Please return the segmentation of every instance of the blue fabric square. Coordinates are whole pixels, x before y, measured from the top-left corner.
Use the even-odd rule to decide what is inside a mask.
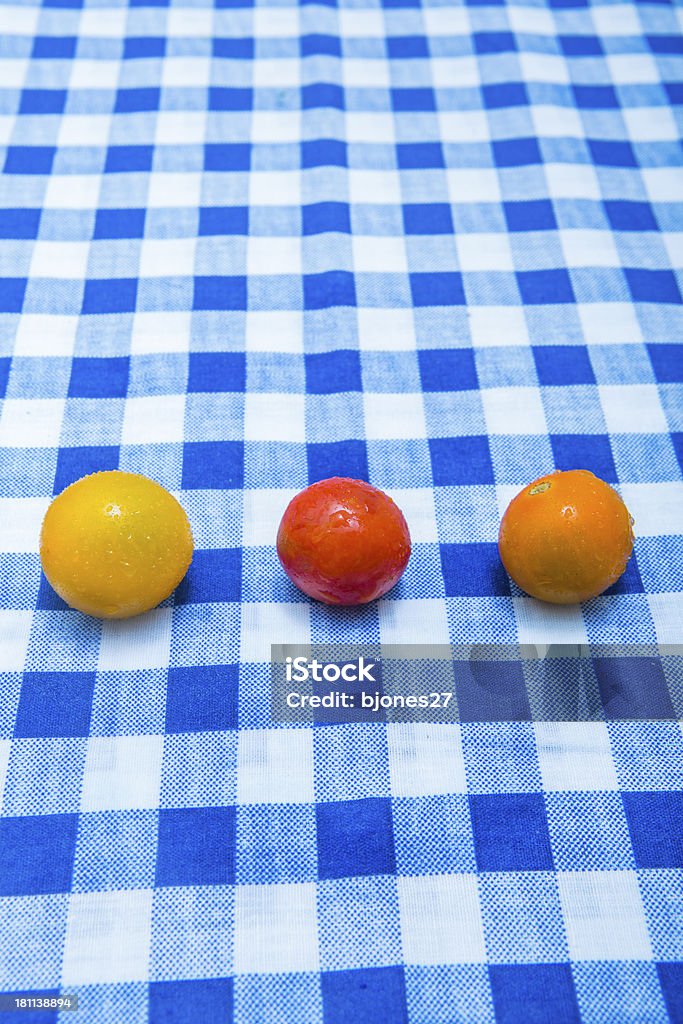
[[[553,870],[553,862],[544,801],[542,794],[532,793],[470,795],[470,805],[477,863],[480,871],[508,871]]]
[[[165,731],[169,733],[216,731],[237,728],[238,669],[237,665],[216,666],[208,665],[199,667],[169,668],[167,687]]]
[[[406,233],[420,235],[453,234],[453,223],[450,205],[445,203],[418,203],[416,204],[404,204],[403,209],[404,224]]]
[[[197,276],[194,280],[193,310],[247,310],[247,278],[242,276]]]
[[[573,85],[572,87],[577,107],[581,109],[617,109],[620,105],[615,91],[613,87],[609,85]]]
[[[323,34],[309,34],[307,35],[302,35],[300,41],[300,50],[302,56],[320,55],[341,56],[341,42],[339,37],[335,35]]]
[[[301,142],[301,164],[302,168],[329,166],[339,166],[344,167],[348,166],[347,145],[345,141],[334,139],[316,139]]]
[[[242,352],[191,352],[189,360],[188,393],[244,392],[246,383],[246,355]]]
[[[622,793],[636,864],[640,868],[683,868],[683,791],[655,791],[651,792],[626,792]]]
[[[518,661],[494,661],[473,659],[459,664],[456,678],[458,709],[462,722],[517,722],[530,721],[532,717],[522,663]]]
[[[557,225],[551,200],[530,200],[522,201],[507,202],[503,204],[508,227],[510,231],[520,232],[557,229]]]
[[[595,384],[596,380],[587,348],[582,346],[549,345],[551,346],[534,346],[532,350],[540,383],[546,385],[566,386],[577,384]]]
[[[143,207],[139,209],[101,209],[97,211],[93,239],[138,238],[142,238],[144,234],[146,211]]]
[[[305,354],[306,389],[309,394],[333,394],[352,391],[362,391],[360,355],[357,350],[338,350],[322,353]]]
[[[152,166],[154,147],[146,145],[113,145],[108,148],[104,169],[105,173],[137,172],[150,171]]]
[[[138,279],[122,279],[106,278],[86,281],[85,286],[82,305],[82,314],[120,313],[134,312],[136,307]]]
[[[683,105],[683,81],[678,81],[674,82],[664,82],[662,83],[671,105]]]
[[[423,58],[429,57],[429,49],[426,37],[422,35],[407,35],[403,36],[388,36],[386,42],[388,56],[392,59]]]
[[[14,730],[15,737],[88,736],[95,679],[94,673],[64,672],[35,672],[24,674]]]
[[[592,35],[570,34],[558,36],[558,41],[565,56],[601,56],[604,52],[601,40],[596,36]]]
[[[543,163],[538,141],[534,136],[527,138],[516,138],[501,140],[494,140],[491,144],[495,163],[498,167],[521,166]]]
[[[124,46],[123,55],[124,59],[149,58],[159,58],[164,56],[166,51],[166,40],[164,37],[146,36],[129,36],[124,41]]]
[[[19,110],[19,114],[35,115],[40,114],[59,114],[63,112],[66,102],[67,90],[49,89],[26,89],[22,92]]]
[[[514,35],[510,32],[505,31],[485,32],[473,32],[472,39],[475,52],[479,54],[488,54],[514,51],[518,49]]]
[[[231,805],[223,807],[208,807],[173,809],[163,809],[159,811],[159,832],[156,868],[156,885],[208,885],[233,884],[235,880],[235,807]]]
[[[683,1020],[683,963],[677,962],[666,962],[656,964],[659,980],[666,1005],[672,1024],[679,1021]]]
[[[126,397],[130,366],[129,357],[73,357],[68,394],[70,398],[115,398]]]
[[[142,88],[124,88],[118,90],[114,109],[114,113],[125,113],[151,111],[159,110],[160,96],[160,88],[144,87]]]
[[[302,229],[304,235],[308,235],[329,232],[336,232],[351,233],[350,208],[348,203],[330,201],[326,202],[304,205],[302,209]]]
[[[530,305],[573,303],[575,299],[568,270],[558,268],[535,271],[518,271],[516,275],[519,288],[524,303]]]
[[[481,89],[484,105],[489,109],[497,109],[528,105],[529,101],[526,87],[523,82],[507,82],[495,84],[482,85]]]
[[[394,874],[396,868],[392,824],[391,803],[388,798],[369,798],[365,799],[316,803],[319,875],[320,879],[379,874]]]
[[[348,440],[344,441],[321,443],[309,443],[306,447],[308,474],[309,483],[335,476],[365,480],[369,480],[368,456],[365,442],[361,440]]]
[[[669,270],[653,270],[641,268],[625,268],[624,272],[634,302],[667,303],[679,304],[683,302],[675,274]]]
[[[41,209],[26,208],[22,209],[18,208],[0,209],[0,238],[11,239],[37,239],[41,214]]]
[[[391,98],[393,109],[397,112],[422,111],[434,111],[437,109],[434,91],[430,88],[391,88]]]
[[[588,144],[593,162],[598,165],[620,167],[636,167],[637,163],[633,149],[630,142],[601,139],[588,139]]]
[[[202,978],[194,980],[154,981],[149,984],[149,1024],[194,1024],[199,1020],[209,1023],[233,1020],[234,1008],[234,983],[232,978]]]
[[[398,143],[396,147],[398,168],[404,170],[434,168],[445,168],[445,163],[443,149],[440,142],[412,142],[410,143]]]
[[[418,351],[418,360],[422,387],[425,392],[436,392],[477,390],[478,382],[474,354],[471,349],[425,349]]]
[[[321,986],[323,1006],[323,1024],[347,1024],[352,1021],[356,1024],[375,1024],[383,1020],[396,1024],[405,1024],[408,1019],[404,972],[403,967],[397,966],[328,971],[321,974]]]
[[[626,200],[605,200],[604,204],[608,219],[613,229],[619,231],[658,231],[658,226],[651,205],[645,202]]]
[[[208,171],[250,171],[252,146],[244,143],[209,143],[204,146],[204,169]]]
[[[489,974],[494,1005],[498,1024],[582,1024],[570,966],[566,963],[546,964],[498,964],[489,966]],[[559,0],[550,0],[556,4]]]
[[[434,486],[493,484],[495,480],[487,436],[482,435],[429,439],[429,446]]]
[[[351,306],[356,306],[356,295],[353,272],[337,270],[320,273],[304,275],[303,280],[304,309],[324,309],[332,307]]]
[[[192,562],[187,574],[178,587],[176,593],[176,604],[228,601],[240,601],[241,592],[242,548],[228,549],[194,550]]]
[[[459,272],[422,272],[410,274],[410,284],[414,306],[439,306],[466,305],[462,276]]]
[[[254,56],[254,42],[253,38],[243,37],[227,38],[223,37],[214,37],[212,41],[213,57],[251,60]]]
[[[27,280],[23,278],[0,278],[0,313],[20,313],[23,306],[27,284]]]
[[[56,814],[0,818],[0,896],[16,896],[66,892],[70,892],[78,819],[78,814]]]
[[[567,435],[551,435],[550,439],[556,468],[560,470],[575,469],[587,469],[611,484],[618,480],[609,438],[603,435],[565,434]]]
[[[0,398],[4,398],[7,388],[9,378],[11,363],[11,357],[0,357]]]
[[[302,109],[328,108],[345,110],[344,90],[339,84],[328,82],[316,82],[301,87],[301,103]]]
[[[70,448],[60,448],[58,454],[53,493],[58,494],[72,483],[84,476],[97,472],[119,468],[119,446],[78,446]]]
[[[606,719],[677,719],[674,710],[660,659],[628,656],[623,655],[615,658],[602,657],[594,659],[593,663]]]
[[[200,236],[224,235],[248,235],[248,207],[219,207],[201,207],[199,213],[199,226],[198,230]]]
[[[182,488],[192,489],[231,489],[244,487],[244,446],[242,442],[234,441],[207,441],[205,442],[186,442],[183,447]]]
[[[209,92],[209,110],[216,111],[244,111],[253,109],[253,89],[249,88],[210,87]]]
[[[38,35],[34,37],[32,55],[33,59],[69,59],[73,57],[76,51],[77,37],[73,36],[44,36]]]
[[[670,343],[660,344],[653,343],[646,346],[654,371],[657,382],[661,384],[679,383],[683,382],[683,344]]]
[[[508,578],[500,560],[496,543],[492,543],[440,544],[441,565],[444,577],[446,596],[471,596],[510,595],[510,590]]]
[[[56,153],[56,146],[7,146],[4,168],[4,174],[26,174],[30,175],[45,174],[50,174]]]
[[[652,52],[662,54],[683,54],[683,42],[678,35],[670,35],[666,34],[658,35],[653,35],[647,34],[645,38]]]

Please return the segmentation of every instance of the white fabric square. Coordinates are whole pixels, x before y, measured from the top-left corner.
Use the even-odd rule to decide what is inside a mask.
[[[618,490],[635,521],[635,526],[638,536],[660,536],[675,535],[679,533],[683,522],[683,482],[677,481],[654,483],[621,483]]]
[[[252,67],[252,83],[255,88],[292,88],[301,85],[301,65],[299,60],[295,58],[285,58],[281,57],[272,59],[261,58],[254,61]]]
[[[423,644],[448,644],[450,640],[445,600],[438,598],[407,599],[397,600],[386,598],[378,602],[378,608],[381,642],[385,644],[414,644],[417,637]]]
[[[11,739],[0,739],[0,806],[2,803],[5,781],[12,743]]]
[[[680,644],[681,638],[681,622],[683,622],[683,593],[677,592],[661,593],[647,595],[647,600],[655,630],[658,643],[663,644]]]
[[[534,726],[538,758],[545,791],[615,791],[618,785],[607,726],[602,722],[536,722]]]
[[[43,204],[44,208],[85,210],[97,208],[100,189],[100,176],[94,175],[51,175],[48,180]],[[85,243],[51,243],[55,245],[82,245]]]
[[[113,90],[117,88],[121,66],[119,61],[109,60],[93,60],[77,58],[73,61],[69,83],[70,90],[82,89],[87,90]],[[101,9],[99,12],[92,10],[85,13],[104,13]]]
[[[36,498],[0,498],[0,537],[2,537],[2,551],[8,553],[35,552],[43,518],[51,499],[46,496]]]
[[[669,107],[663,106],[661,107],[650,107],[622,108],[621,113],[626,125],[628,138],[635,142],[652,142],[675,141],[678,137],[678,131],[673,111]]]
[[[412,308],[387,309],[373,308],[357,308],[359,347],[366,351],[409,351],[415,349],[416,345],[414,317]]]
[[[394,205],[401,203],[401,193],[400,178],[397,171],[389,170],[383,170],[349,169],[347,177],[350,202],[357,204],[371,204]]]
[[[138,312],[134,314],[131,336],[131,353],[135,355],[180,352],[188,352],[191,332],[191,312],[158,312]]]
[[[298,206],[301,202],[301,173],[297,170],[290,171],[252,171],[249,175],[249,205],[254,206]],[[268,8],[269,13],[274,9]]]
[[[147,203],[149,208],[182,207],[195,207],[200,205],[202,173],[176,172],[155,172],[150,176]]]
[[[469,325],[472,341],[475,347],[482,348],[505,346],[519,346],[529,344],[529,338],[528,331],[523,308],[508,306],[469,307]]]
[[[394,119],[389,112],[360,111],[347,111],[345,123],[347,142],[352,143],[370,142],[375,144],[380,143],[394,144],[395,140],[395,128]]]
[[[532,387],[509,388],[484,388],[480,392],[488,434],[496,435],[546,435],[548,430],[539,389]]]
[[[16,118],[14,115],[0,115],[0,145],[7,145],[11,140],[14,133]]]
[[[300,644],[310,643],[310,606],[303,602],[294,604],[269,602],[243,602],[240,607],[241,617],[240,640],[240,660],[246,662],[261,663],[270,661],[270,650],[271,644],[285,643]]]
[[[564,57],[558,55],[526,51],[522,50],[518,55],[523,80],[528,83],[533,82],[569,85],[570,79],[567,63]]]
[[[276,310],[274,311],[249,311],[246,318],[246,347],[249,352],[275,352],[296,354],[303,352],[303,313],[295,310]]]
[[[683,231],[679,232],[665,232],[661,236],[663,242],[672,267],[676,267],[683,266]]]
[[[303,394],[246,392],[245,399],[244,437],[246,441],[287,442],[297,442],[304,443],[306,439],[305,418],[305,398]]]
[[[629,52],[620,54],[614,53],[608,53],[605,58],[609,71],[610,80],[617,85],[660,84],[661,74],[653,57],[646,53]]]
[[[86,275],[89,247],[88,242],[63,242],[39,240],[34,243],[29,274],[33,278],[83,279]]]
[[[526,597],[513,597],[513,606],[518,628],[519,643],[565,644],[587,643],[587,632],[580,605],[553,605]]]
[[[640,176],[652,202],[678,202],[683,201],[683,175],[678,167],[646,167],[641,169]]]
[[[397,878],[403,956],[407,964],[430,965],[473,963],[485,963],[486,956],[476,875],[470,874],[453,874],[422,877],[405,876]]]
[[[98,671],[129,671],[167,667],[169,663],[172,612],[172,608],[159,608],[127,620],[106,620],[103,624],[98,663]]]
[[[235,938],[233,971],[237,974],[274,974],[319,970],[318,935],[315,882],[271,885],[238,885],[235,889]]]
[[[448,36],[469,35],[472,27],[467,9],[448,6],[427,6],[422,11],[422,17],[427,35],[444,35]],[[379,29],[381,35],[384,29]],[[349,14],[355,13],[350,10]]]
[[[78,28],[80,37],[91,36],[101,38],[111,37],[115,39],[122,38],[125,34],[126,21],[128,12],[125,8],[118,9],[110,8],[89,8],[81,12]]]
[[[607,7],[597,7],[591,10],[592,19],[596,30],[596,35],[613,36],[641,36],[642,30],[637,11],[629,4],[611,4]]]
[[[301,112],[297,110],[254,110],[251,116],[250,135],[252,143],[289,143],[298,142],[301,138]]]
[[[507,18],[513,32],[534,35],[555,35],[557,31],[556,23],[553,17],[553,12],[543,7],[538,7],[514,5],[507,12]]]
[[[565,258],[568,266],[585,267],[597,266],[616,267],[620,265],[620,260],[613,233],[606,231],[575,229],[563,229],[559,235]]]
[[[3,60],[3,68],[2,85],[3,89],[21,90],[25,79],[28,66],[28,60],[24,58],[20,59],[5,57]]]
[[[166,34],[170,37],[177,37],[184,39],[191,37],[211,38],[212,34],[213,20],[213,10],[200,8],[195,6],[189,6],[185,8],[169,7],[166,22]]]
[[[111,132],[111,115],[81,114],[63,114],[60,120],[59,132],[57,138],[57,147],[82,146],[106,146]]]
[[[300,239],[292,237],[270,237],[252,236],[247,239],[247,271],[248,275],[302,274],[302,248]]]
[[[481,78],[477,58],[472,56],[432,57],[429,64],[433,84],[435,88],[476,88],[481,84]]]
[[[182,238],[180,239],[144,239],[140,245],[139,278],[162,277],[189,277],[193,276],[196,245],[196,238]]]
[[[211,78],[211,61],[209,57],[168,56],[163,60],[161,81],[163,87],[190,88],[199,88],[208,86]]]
[[[401,510],[407,522],[413,544],[420,543],[438,543],[438,534],[434,501],[434,491],[430,488],[411,488],[399,489],[391,487],[385,489]]]
[[[530,110],[531,116],[535,131],[538,136],[553,137],[583,137],[583,128],[580,113],[575,108],[546,105],[531,105]],[[570,165],[573,169],[576,165]]]
[[[460,111],[439,111],[437,115],[439,127],[439,135],[445,143],[470,142],[488,142],[490,138],[490,131],[487,117],[485,111],[471,110],[462,110]]]
[[[242,804],[314,803],[313,736],[312,730],[298,728],[240,730],[238,740],[237,771],[237,802]]]
[[[361,38],[383,37],[385,33],[385,25],[382,9],[367,9],[356,7],[351,8],[341,7],[338,12],[340,35],[344,37]]]
[[[270,489],[255,489],[249,488],[244,490],[243,509],[243,545],[248,546],[267,546],[272,544],[287,505],[297,492],[293,489],[276,488]]]
[[[129,735],[125,736],[104,736],[90,737],[88,742],[81,797],[81,811],[126,810],[158,807],[164,743],[164,735]]]
[[[451,203],[464,204],[475,202],[483,202],[496,203],[501,201],[500,184],[496,170],[483,168],[473,169],[467,168],[465,169],[447,169],[445,173]]]
[[[427,437],[422,393],[390,394],[363,392],[365,435],[368,440],[397,439],[415,439]]]
[[[635,871],[577,871],[573,872],[558,872],[557,878],[570,955],[573,961],[612,960],[616,961],[653,959]]]
[[[203,144],[206,138],[206,115],[204,111],[196,111],[190,110],[176,111],[172,110],[166,111],[162,110],[156,113],[155,144],[160,145],[177,145],[180,138],[185,146]]]
[[[0,408],[0,447],[20,448],[37,447],[59,447],[65,404],[65,399],[17,399],[5,398]],[[1,542],[4,550],[4,536]]]
[[[32,622],[32,612],[28,610],[16,610],[0,609],[0,672],[20,672],[24,670],[25,662]]]
[[[126,444],[182,443],[184,436],[185,395],[164,395],[162,396],[145,396],[128,398],[125,403],[121,443]]]
[[[341,65],[344,85],[348,88],[388,88],[390,84],[389,66],[387,61],[379,60],[375,58],[345,58]]]
[[[405,243],[402,236],[354,236],[352,238],[353,265],[356,272],[399,273],[407,273],[408,266]]]
[[[38,19],[41,13],[41,8],[31,8],[21,5],[10,5],[0,7],[0,35],[7,35],[33,36],[36,30]]]
[[[461,233],[456,235],[456,244],[460,269],[464,272],[470,272],[492,270],[512,272],[515,268],[508,236],[502,233]]]
[[[73,353],[78,325],[78,317],[43,314],[24,313],[20,318],[15,339],[14,354],[18,356],[71,356]]]
[[[64,986],[94,984],[142,982],[148,980],[153,890],[133,890],[73,893],[69,896],[69,906],[61,979]]]
[[[419,797],[440,794],[466,793],[467,785],[459,726],[454,724],[438,724],[423,722],[387,724],[387,737],[392,797]]]
[[[585,199],[599,200],[601,196],[601,190],[596,171],[594,166],[586,164],[565,163],[567,164],[544,164],[544,171],[550,198]]]
[[[633,304],[624,303],[603,303],[579,304],[577,307],[584,337],[587,344],[640,344],[643,340],[641,328]]]
[[[610,434],[625,433],[668,433],[668,425],[660,403],[658,389],[655,384],[639,384],[635,385],[600,385],[598,389],[601,406],[607,428]]]
[[[290,38],[297,37],[300,31],[299,18],[299,12],[297,7],[276,7],[272,6],[264,7],[257,6],[254,10],[253,19],[253,38],[269,39],[274,38]]]

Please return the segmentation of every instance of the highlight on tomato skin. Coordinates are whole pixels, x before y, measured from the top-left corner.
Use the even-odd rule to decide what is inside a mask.
[[[387,593],[398,581],[405,569],[411,553],[411,541],[408,527],[402,512],[388,495],[364,481],[338,477],[334,477],[314,483],[295,496],[285,510],[278,531],[276,545],[279,559],[289,579],[310,597],[330,605],[355,605],[368,603]]]
[[[624,502],[616,490],[586,469],[552,472],[530,483],[512,499],[501,521],[498,542],[500,556],[507,573],[521,589],[533,597],[554,604],[575,604],[596,597],[616,582],[625,571],[634,546],[633,521]]]

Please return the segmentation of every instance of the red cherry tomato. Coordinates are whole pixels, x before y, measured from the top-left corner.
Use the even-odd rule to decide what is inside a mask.
[[[406,567],[411,551],[410,535],[404,516],[391,498],[380,490],[363,481],[334,477],[313,484],[294,497],[285,511],[277,534],[277,553],[287,575],[307,595],[328,604],[355,605],[369,602],[383,595],[397,582]]]

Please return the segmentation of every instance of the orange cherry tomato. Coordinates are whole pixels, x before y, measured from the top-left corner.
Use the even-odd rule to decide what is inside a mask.
[[[501,559],[508,573],[523,591],[539,599],[556,604],[578,603],[596,596],[613,584],[624,572],[634,545],[633,521],[622,499],[614,489],[587,470],[558,471],[539,478],[522,490],[510,503],[501,521],[498,544]]]
[[[176,499],[161,485],[144,476],[120,471],[104,471],[87,476],[73,483],[52,501],[44,518],[40,540],[40,555],[44,573],[54,590],[71,607],[100,618],[127,618],[149,610],[170,595],[185,575],[192,559],[193,540],[187,515]]]
[[[364,481],[334,477],[313,484],[294,497],[285,511],[277,534],[277,553],[287,575],[307,595],[328,604],[355,605],[369,602],[383,595],[397,582],[406,567],[411,551],[409,530],[401,511],[388,495]]]

